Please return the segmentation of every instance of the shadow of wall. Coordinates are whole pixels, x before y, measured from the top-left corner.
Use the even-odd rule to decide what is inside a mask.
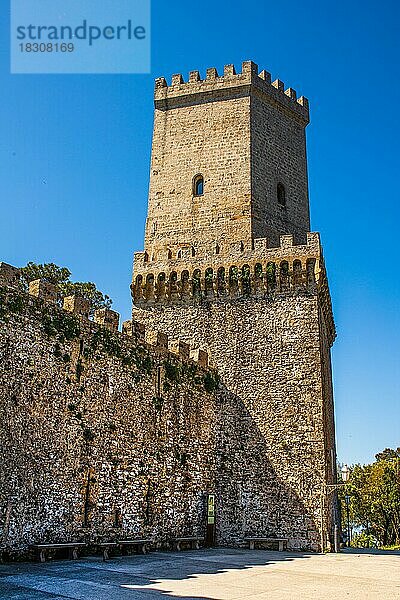
[[[216,430],[217,474],[216,484],[221,494],[220,516],[217,541],[222,544],[243,544],[243,535],[270,535],[275,533],[289,538],[291,548],[319,549],[321,537],[321,504],[324,484],[328,476],[330,450],[327,446],[324,415],[325,398],[322,377],[321,337],[317,294],[296,294],[263,299],[243,298],[220,302],[154,304],[144,309],[134,309],[132,317],[166,333],[172,338],[178,337],[207,351],[227,391],[218,409]],[[326,504],[323,516],[325,530],[329,511]]]
[[[315,474],[308,478],[310,460],[317,464],[320,456],[310,450],[316,442],[303,436],[292,439],[301,419],[299,406],[291,425],[283,420],[272,395],[266,397],[271,403],[269,420],[264,415],[266,388],[255,389],[251,358],[245,355],[249,377],[238,378],[243,369],[233,362],[225,371],[219,389],[206,390],[205,375],[213,373],[190,361],[182,361],[168,353],[161,353],[145,344],[80,319],[78,329],[67,335],[71,317],[41,301],[13,294],[1,297],[0,348],[2,354],[0,396],[3,457],[0,466],[0,503],[2,546],[21,555],[32,543],[82,540],[91,544],[131,536],[149,536],[162,548],[175,536],[204,535],[206,520],[206,494],[215,492],[217,499],[217,544],[242,545],[245,535],[282,535],[289,538],[291,548],[317,549],[318,537],[315,515],[318,509],[319,480]],[[243,401],[243,386],[251,385],[252,405]],[[226,375],[233,372],[234,386]]]

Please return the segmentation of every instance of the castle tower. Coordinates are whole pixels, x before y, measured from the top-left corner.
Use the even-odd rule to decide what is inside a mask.
[[[195,70],[185,83],[181,75],[175,75],[169,87],[164,78],[156,79],[154,128],[148,212],[144,252],[135,253],[132,289],[133,318],[207,351],[230,395],[216,418],[216,450],[220,468],[212,492],[216,493],[217,543],[241,544],[246,536],[287,536],[290,548],[317,549],[332,541],[338,518],[332,484],[336,481],[336,459],[330,348],[336,335],[319,234],[310,233],[305,128],[309,121],[308,101],[283,85],[253,63],[245,62],[237,75],[232,64],[225,67],[223,76],[209,68],[204,81]]]

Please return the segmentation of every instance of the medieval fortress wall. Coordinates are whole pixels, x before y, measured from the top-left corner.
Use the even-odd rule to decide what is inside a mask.
[[[336,480],[336,451],[330,350],[336,335],[325,265],[319,234],[310,232],[309,218],[305,128],[309,120],[308,101],[258,68],[247,61],[239,74],[228,64],[222,77],[212,68],[203,81],[195,70],[186,82],[177,74],[169,87],[164,78],[156,80],[154,133],[144,251],[135,253],[132,287],[133,317],[118,332],[119,314],[109,310],[97,311],[90,321],[88,303],[78,297],[64,298],[61,308],[55,288],[42,280],[30,283],[29,295],[20,288],[18,270],[0,262],[0,390],[2,459],[0,463],[0,523],[3,549],[23,555],[32,543],[80,540],[93,544],[123,537],[150,536],[155,546],[166,548],[171,537],[207,534],[206,497],[215,493],[215,544],[243,546],[247,536],[286,537],[290,549],[319,550],[331,542],[339,521],[332,485]]]
[[[220,279],[221,268],[216,271],[205,269],[197,281],[191,277],[183,282],[179,269],[175,280],[168,271],[163,282],[135,284],[133,288],[134,303],[133,318],[174,337],[179,334],[186,343],[199,345],[207,353],[223,384],[244,410],[242,418],[236,420],[237,431],[241,431],[250,424],[261,447],[249,456],[241,456],[233,446],[226,454],[236,458],[222,472],[221,488],[231,487],[230,501],[244,497],[251,501],[251,510],[243,504],[238,513],[234,541],[243,539],[249,529],[265,536],[273,532],[288,536],[293,547],[320,548],[322,509],[324,534],[329,536],[333,526],[332,496],[325,498],[324,486],[334,483],[336,477],[334,424],[332,386],[330,375],[330,347],[335,334],[323,261],[317,237],[312,239],[309,246],[287,246],[284,239],[281,248],[260,253],[253,262],[248,256],[243,258],[250,268],[237,267],[235,278],[230,278],[228,265],[226,279]],[[283,494],[263,476],[256,488],[250,473],[254,474],[255,460],[261,473],[268,465],[283,484],[287,492]],[[294,514],[287,506],[287,494],[301,499],[305,510],[302,516]],[[225,500],[220,506],[229,522],[231,506]],[[308,531],[303,530],[301,542],[297,532],[300,523],[308,523]],[[190,266],[184,264],[179,267],[189,272]]]
[[[116,330],[118,315],[112,311],[99,311],[94,322],[87,319],[87,306],[80,298],[65,298],[63,310],[55,303],[54,288],[43,282],[32,283],[29,296],[18,287],[18,271],[2,263],[0,297],[0,344],[1,352],[0,385],[2,458],[0,469],[0,507],[3,550],[14,556],[26,556],[32,543],[83,540],[90,544],[130,536],[148,536],[160,547],[167,547],[169,539],[181,535],[205,535],[207,492],[216,494],[218,544],[244,545],[244,536],[267,530],[290,537],[290,548],[319,548],[318,504],[314,497],[320,490],[324,456],[315,453],[315,444],[322,436],[321,412],[309,416],[306,400],[301,407],[280,406],[275,419],[286,419],[288,431],[277,442],[273,452],[261,424],[266,414],[257,421],[239,398],[246,384],[235,369],[229,376],[236,381],[234,393],[218,382],[216,371],[207,367],[207,354],[174,337],[170,338],[136,322],[124,322],[122,334]],[[293,451],[293,440],[298,428],[308,432],[300,450]],[[305,466],[312,459],[316,472],[307,479]],[[302,473],[301,485],[287,473]]]
[[[85,303],[73,298],[66,299],[66,309],[59,308],[53,301],[51,285],[31,286],[30,296],[12,285],[9,276],[0,289],[0,380],[1,428],[0,501],[1,547],[10,554],[26,554],[31,543],[85,540],[89,543],[125,536],[147,535],[163,545],[170,536],[198,531],[203,524],[204,494],[215,487],[215,412],[225,395],[216,396],[215,373],[205,367],[208,357],[203,353],[191,353],[188,346],[129,322],[124,324],[124,334],[116,332],[114,311],[100,311],[97,318],[102,324],[89,321],[86,314],[80,314]],[[10,273],[10,269],[2,263],[0,271]]]

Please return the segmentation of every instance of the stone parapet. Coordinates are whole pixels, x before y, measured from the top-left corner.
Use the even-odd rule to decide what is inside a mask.
[[[306,244],[293,244],[293,235],[286,235],[280,236],[280,245],[276,247],[270,247],[267,238],[257,238],[253,240],[252,244],[246,245],[238,243],[233,243],[226,249],[220,247],[218,252],[210,252],[205,256],[191,255],[191,253],[181,253],[178,258],[166,249],[164,254],[159,253],[155,259],[151,260],[146,252],[134,252],[134,277],[138,275],[145,276],[149,274],[157,275],[162,272],[167,276],[175,271],[179,276],[185,270],[193,271],[197,268],[204,270],[208,268],[216,269],[222,266],[228,268],[233,265],[241,263],[255,264],[259,262],[266,262],[286,259],[291,260],[309,258],[318,258],[321,254],[320,235],[316,232],[308,232]]]
[[[318,233],[308,233],[306,245],[294,245],[292,235],[281,236],[279,248],[269,248],[266,239],[254,239],[254,248],[245,250],[240,255],[226,259],[218,256],[211,262],[202,261],[199,258],[148,262],[143,262],[143,253],[135,253],[134,278],[131,288],[134,305],[139,307],[154,304],[185,303],[236,299],[242,297],[255,296],[261,298],[279,294],[316,294],[320,296],[331,345],[336,337],[332,307],[320,240]]]
[[[55,285],[43,279],[40,279],[29,282],[29,294],[38,298],[40,298],[48,302],[56,302],[58,293]]]
[[[68,312],[87,318],[89,318],[90,302],[81,296],[77,295],[72,295],[64,298],[63,303],[63,308]]]
[[[114,331],[117,331],[119,327],[119,323],[120,317],[119,313],[107,308],[102,308],[95,311],[94,316],[94,321],[99,324],[103,325]]]
[[[244,94],[248,94],[251,86],[269,102],[295,114],[306,125],[309,121],[309,107],[307,98],[303,96],[298,98],[295,90],[290,87],[285,90],[284,83],[278,79],[271,83],[271,76],[265,69],[259,73],[258,65],[251,61],[244,61],[242,65],[242,71],[237,74],[234,65],[226,65],[222,77],[215,68],[207,69],[206,78],[202,80],[198,71],[191,71],[187,82],[181,74],[173,74],[170,86],[163,76],[155,80],[155,105],[157,109],[168,109],[175,105],[183,105],[188,102],[194,102],[196,94],[201,96],[203,102],[208,94],[210,102],[239,97]]]
[[[70,313],[81,318],[81,324],[85,329],[89,326],[89,330],[94,328],[105,327],[112,333],[123,338],[134,338],[135,342],[148,347],[156,353],[168,356],[178,356],[181,360],[198,363],[199,367],[208,368],[208,355],[206,351],[199,349],[198,344],[194,348],[179,339],[169,340],[168,335],[151,327],[146,327],[141,321],[132,319],[124,322],[122,326],[122,332],[118,331],[120,316],[117,312],[107,309],[99,309],[94,312],[94,319],[89,318],[90,303],[79,295],[75,295],[64,298],[62,308],[57,305],[57,287],[44,280],[37,280],[30,283],[28,295],[20,289],[16,290],[14,284],[19,273],[18,269],[5,263],[0,263],[0,274],[4,276],[3,282],[10,281],[9,285],[3,283],[6,293],[16,294],[24,298],[30,298],[34,305],[37,298],[53,304],[52,310],[60,311],[60,313]]]
[[[0,262],[0,285],[11,286],[15,286],[19,284],[20,278],[20,271],[19,269],[8,264],[4,262]]]

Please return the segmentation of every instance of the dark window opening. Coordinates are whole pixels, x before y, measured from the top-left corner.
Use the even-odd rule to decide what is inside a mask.
[[[282,183],[278,183],[277,188],[277,197],[278,203],[282,206],[286,206],[286,193],[284,185]]]
[[[121,511],[119,508],[115,508],[114,513],[114,527],[119,528],[123,527],[122,526],[122,516]]]
[[[193,195],[196,196],[202,196],[204,192],[204,179],[202,175],[198,175],[194,178],[193,183]]]

